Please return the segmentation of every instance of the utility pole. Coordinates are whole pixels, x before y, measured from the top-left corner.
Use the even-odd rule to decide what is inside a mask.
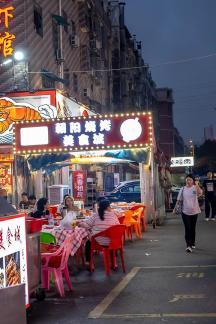
[[[191,156],[193,156],[193,159],[195,154],[193,141],[191,138],[189,141],[189,151]],[[193,169],[191,165],[190,170],[191,173]]]

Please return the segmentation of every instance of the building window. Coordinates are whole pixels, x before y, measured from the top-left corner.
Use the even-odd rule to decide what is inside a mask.
[[[43,25],[42,8],[37,4],[35,4],[34,7],[34,26],[36,33],[42,37],[43,37]]]
[[[42,87],[46,89],[55,89],[55,81],[51,79],[51,78],[44,74],[42,74]]]
[[[63,17],[65,22],[64,27],[65,32],[68,33],[68,21],[67,23],[68,19],[67,14],[63,9],[62,11],[62,17]]]
[[[65,69],[64,72],[64,78],[65,84],[68,88],[70,84],[70,74],[69,69]]]
[[[53,40],[53,46],[55,53],[56,54],[59,47],[59,26],[55,19],[52,19],[52,32],[53,38],[52,36]]]
[[[76,27],[75,22],[71,20],[71,35],[76,35]]]
[[[74,92],[78,92],[78,78],[77,74],[73,73],[73,90]]]

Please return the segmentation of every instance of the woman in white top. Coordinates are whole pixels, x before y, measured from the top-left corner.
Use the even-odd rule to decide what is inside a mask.
[[[194,179],[192,175],[188,174],[186,177],[186,186],[182,187],[178,195],[177,201],[177,205],[181,200],[183,202],[182,211],[182,217],[185,228],[185,236],[186,246],[187,244],[186,252],[192,252],[192,251],[195,247],[196,225],[198,214],[201,213],[201,212],[198,201],[198,197],[202,194],[202,190],[198,184],[194,184]]]
[[[67,229],[71,229],[72,228],[72,224],[75,219],[76,221],[77,214],[78,216],[79,209],[75,206],[74,205],[74,199],[70,196],[66,196],[64,200],[64,206],[62,211],[62,215],[64,217],[61,222],[61,226]],[[65,210],[65,215],[63,215],[64,214],[63,210],[64,212]]]

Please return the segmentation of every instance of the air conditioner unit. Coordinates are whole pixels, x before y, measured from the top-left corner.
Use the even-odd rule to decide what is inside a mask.
[[[97,49],[101,49],[101,42],[97,40],[96,41],[96,47]]]
[[[71,35],[69,39],[70,43],[71,46],[74,47],[78,47],[79,45],[79,37],[76,35]]]
[[[62,203],[64,196],[64,195],[69,194],[69,186],[65,185],[53,185],[48,187],[48,197],[50,204],[58,204]]]
[[[84,88],[83,91],[83,96],[86,97],[90,97],[90,88]]]

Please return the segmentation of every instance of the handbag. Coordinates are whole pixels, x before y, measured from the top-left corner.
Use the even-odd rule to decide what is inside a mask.
[[[180,199],[178,200],[177,201],[174,208],[174,212],[176,215],[180,215],[182,214],[183,206],[183,196],[184,186],[183,189],[182,188]]]

